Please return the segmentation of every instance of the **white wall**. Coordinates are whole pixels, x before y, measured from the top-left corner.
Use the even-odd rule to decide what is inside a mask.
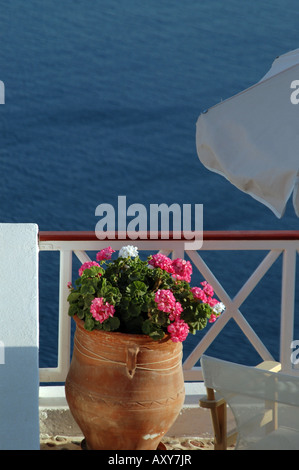
[[[1,358],[5,360],[0,361],[0,450],[26,450],[39,449],[39,418],[38,401],[39,381],[38,358],[38,229],[36,224],[0,224],[0,344],[4,345]]]

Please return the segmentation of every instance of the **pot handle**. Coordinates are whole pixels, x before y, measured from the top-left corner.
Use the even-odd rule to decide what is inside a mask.
[[[139,352],[140,348],[136,345],[132,345],[127,347],[126,370],[127,376],[131,379],[132,379],[135,373],[137,362],[137,356]]]

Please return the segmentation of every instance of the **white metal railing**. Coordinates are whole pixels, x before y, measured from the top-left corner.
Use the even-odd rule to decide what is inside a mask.
[[[58,364],[56,368],[40,368],[40,382],[64,382],[70,365],[70,341],[71,331],[67,300],[68,292],[67,283],[72,280],[72,264],[73,252],[82,263],[90,259],[86,251],[97,251],[109,245],[116,250],[120,249],[124,244],[134,244],[139,250],[160,251],[166,254],[172,254],[173,258],[183,258],[185,252],[202,275],[213,287],[217,296],[226,306],[225,311],[203,337],[185,361],[183,365],[185,381],[202,381],[201,368],[195,366],[201,356],[207,349],[230,319],[234,319],[244,334],[259,354],[263,360],[273,360],[271,354],[246,320],[240,310],[241,305],[264,276],[278,257],[282,256],[281,298],[280,360],[283,370],[289,373],[296,373],[296,366],[292,365],[290,359],[290,345],[294,338],[294,324],[296,281],[296,260],[299,249],[299,231],[267,232],[204,232],[202,249],[198,251],[184,251],[184,238],[175,239],[170,236],[165,240],[161,235],[158,239],[126,240],[120,239],[98,240],[93,232],[40,232],[39,239],[39,251],[60,251],[59,310],[58,354]],[[237,294],[232,299],[202,258],[201,252],[220,250],[248,251],[253,250],[267,251],[267,254]]]

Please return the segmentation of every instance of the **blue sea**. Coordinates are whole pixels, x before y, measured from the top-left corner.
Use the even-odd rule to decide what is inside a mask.
[[[270,210],[232,186],[228,181],[204,168],[197,156],[195,142],[195,129],[197,118],[202,111],[250,86],[262,78],[278,55],[299,47],[299,16],[296,0],[196,0],[177,1],[98,0],[31,1],[11,0],[0,5],[0,79],[5,83],[5,105],[0,106],[0,159],[1,183],[0,223],[37,223],[40,230],[94,230],[96,225],[95,208],[102,203],[109,203],[116,207],[119,194],[127,197],[128,204],[204,204],[204,230],[299,230],[299,221],[290,202],[282,219],[277,219]],[[277,359],[279,350],[281,260],[277,260],[263,281],[240,309]],[[40,367],[55,366],[57,357],[58,273],[58,253],[40,253]],[[204,253],[204,258],[231,296],[235,295],[266,253]],[[256,363],[259,358],[232,321],[208,351],[225,359],[234,359],[247,363]],[[184,344],[185,357],[203,333],[199,333]],[[295,309],[299,313],[298,298]]]

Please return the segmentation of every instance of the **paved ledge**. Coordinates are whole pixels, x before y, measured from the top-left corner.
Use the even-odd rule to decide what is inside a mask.
[[[165,446],[166,450],[213,450],[213,432],[210,411],[199,407],[199,400],[201,396],[205,394],[205,388],[202,382],[185,383],[186,393],[185,402],[180,414],[175,422],[161,442]],[[84,438],[80,429],[73,418],[66,402],[64,391],[64,386],[60,387],[41,387],[40,392],[40,450],[82,450],[81,443]],[[233,445],[230,450],[234,449]]]
[[[170,437],[166,436],[161,441],[165,448],[164,450],[182,450],[186,451],[201,450],[214,450],[213,443],[213,439],[193,437],[185,437],[181,438],[175,437]],[[56,435],[58,436],[49,437],[41,439],[40,448],[42,450],[82,450],[81,445],[82,440],[82,436],[77,436],[72,437],[62,436]],[[230,447],[229,450],[233,450],[233,447]]]
[[[169,430],[167,434],[167,438],[171,438],[175,437],[180,439],[189,438],[213,439],[213,432],[209,410],[197,409],[183,408],[175,423]],[[40,436],[41,440],[46,440],[55,436],[63,436],[68,439],[74,437],[83,439],[82,432],[74,420],[68,408],[63,409],[44,409],[40,410]]]
[[[66,437],[81,436],[82,434],[80,429],[72,417],[65,398],[64,387],[40,387],[40,406],[39,410],[40,422],[40,433],[42,439],[52,438],[52,436],[62,436]],[[181,412],[176,421],[167,434],[168,437],[175,437],[180,439],[198,437],[205,439],[211,439],[213,436],[213,430],[209,410],[200,408],[199,405],[199,397],[205,394],[205,390],[204,385],[200,382],[194,383],[185,383],[186,391],[186,396],[184,405]]]

